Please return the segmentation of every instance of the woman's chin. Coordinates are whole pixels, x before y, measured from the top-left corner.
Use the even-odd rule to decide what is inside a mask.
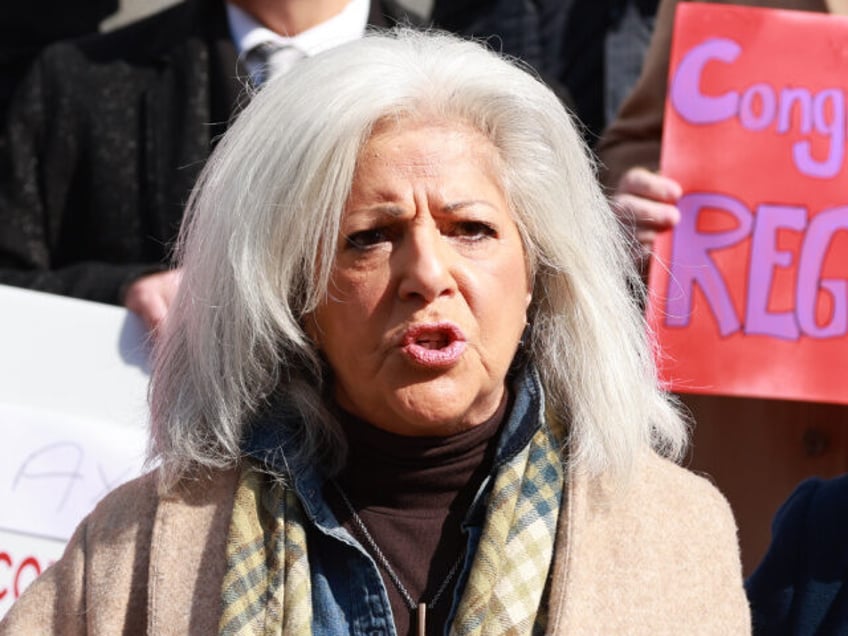
[[[403,356],[392,357],[365,381],[336,382],[336,400],[342,408],[375,426],[393,433],[412,436],[443,436],[471,428],[487,420],[498,408],[505,389],[503,380],[497,381],[489,368],[478,362],[465,351],[459,362],[440,369],[411,363]]]
[[[441,436],[453,434],[473,427],[487,420],[500,403],[500,395],[482,398],[479,392],[468,391],[468,385],[457,386],[450,382],[431,381],[404,387],[389,402],[393,408],[390,416],[382,420],[397,433],[414,436]]]
[[[461,418],[449,417],[443,417],[436,415],[425,414],[412,419],[400,420],[374,424],[378,427],[398,435],[413,437],[444,437],[455,434],[475,426]]]

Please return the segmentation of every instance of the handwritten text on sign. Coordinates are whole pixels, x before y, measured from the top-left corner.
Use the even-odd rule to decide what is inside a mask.
[[[661,367],[666,379],[674,390],[846,402],[848,395],[838,378],[848,356],[848,181],[846,166],[846,99],[843,79],[848,71],[848,49],[833,43],[848,43],[848,20],[828,15],[689,3],[678,6],[671,62],[661,170],[682,183],[685,193],[679,204],[682,219],[672,236],[663,237],[656,246],[660,263],[651,268],[651,315],[665,354]]]
[[[5,460],[0,468],[0,501],[8,512],[0,522],[0,529],[64,541],[70,537],[79,522],[105,494],[118,485],[139,474],[143,465],[146,434],[145,428],[120,427],[110,423],[92,421],[28,407],[0,404],[0,431],[26,431],[26,435],[18,435],[8,438],[4,448]]]

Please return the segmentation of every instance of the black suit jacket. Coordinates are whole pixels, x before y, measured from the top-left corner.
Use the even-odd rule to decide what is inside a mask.
[[[775,517],[772,530],[772,543],[763,561],[745,584],[751,605],[754,633],[771,636],[786,635],[803,636],[848,634],[848,474],[832,480],[811,479],[802,483],[784,504]]]
[[[5,135],[0,142],[0,283],[118,304],[123,286],[141,275],[166,267],[187,197],[217,137],[224,132],[234,112],[246,99],[245,83],[229,33],[223,2],[216,0],[190,0],[123,29],[49,47],[36,61],[11,106]],[[374,0],[369,21],[375,27],[408,18],[399,8]]]

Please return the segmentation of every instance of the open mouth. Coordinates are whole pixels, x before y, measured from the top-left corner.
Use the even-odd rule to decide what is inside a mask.
[[[416,338],[415,343],[417,345],[432,350],[441,349],[449,345],[453,338],[446,334],[434,334],[436,335],[425,336],[420,338]]]
[[[402,351],[415,363],[423,366],[440,368],[451,366],[459,360],[466,348],[466,339],[460,328],[452,323],[441,322],[414,325],[405,332],[402,342]]]

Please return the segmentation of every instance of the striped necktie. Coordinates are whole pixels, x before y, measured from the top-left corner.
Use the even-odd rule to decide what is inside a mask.
[[[261,85],[270,78],[288,71],[298,61],[304,57],[304,53],[294,46],[271,41],[267,41],[250,48],[244,56],[245,63],[250,73],[252,84],[257,87]]]

